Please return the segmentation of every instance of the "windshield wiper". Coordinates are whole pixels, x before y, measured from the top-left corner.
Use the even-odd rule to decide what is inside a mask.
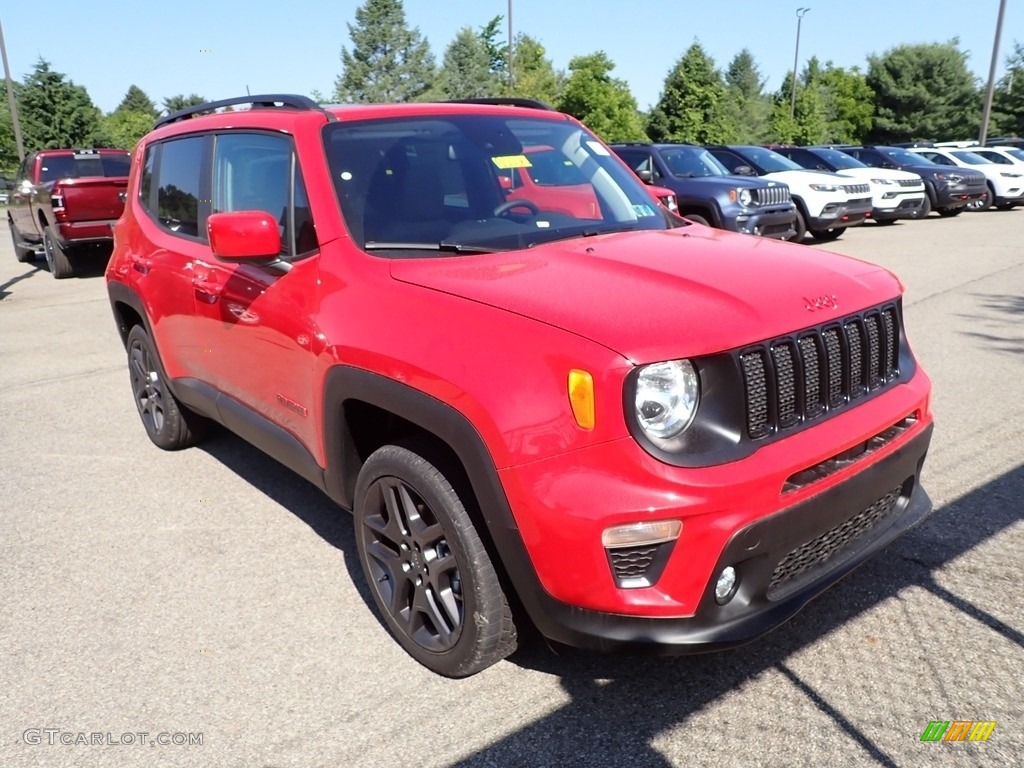
[[[451,242],[412,242],[390,241],[369,241],[364,244],[364,249],[368,251],[389,250],[414,250],[464,254],[480,254],[501,252],[506,249],[477,246]]]
[[[602,235],[633,231],[637,231],[637,224],[632,223],[630,224],[600,228],[590,228],[576,229],[569,231],[556,231],[549,236],[529,244],[529,248],[553,242],[578,238],[588,238]]]

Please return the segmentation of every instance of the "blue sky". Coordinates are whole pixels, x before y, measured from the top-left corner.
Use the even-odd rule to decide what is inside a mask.
[[[195,92],[212,100],[245,94],[246,85],[252,93],[320,91],[329,96],[340,69],[340,48],[351,46],[346,23],[352,23],[359,0],[292,0],[285,2],[222,0],[129,3],[100,0],[77,6],[67,0],[50,0],[41,14],[39,2],[4,3],[0,11],[12,75],[20,80],[41,56],[88,90],[100,109],[112,111],[133,82],[156,101],[173,94]],[[589,0],[513,0],[513,28],[539,39],[558,68],[566,68],[571,57],[603,49],[617,65],[614,74],[628,82],[642,109],[657,101],[667,71],[696,38],[722,67],[744,46],[752,51],[772,91],[792,66],[796,28],[795,8],[810,5],[801,30],[800,62],[813,55],[841,66],[865,65],[866,57],[899,44],[945,41],[957,36],[969,56],[969,66],[982,80],[987,77],[999,0],[931,0],[923,3],[880,0],[782,2],[774,0],[695,3],[682,0],[672,2]],[[460,26],[478,27],[507,10],[507,0],[405,0],[407,20],[427,38],[438,61]],[[1015,39],[1024,43],[1024,11],[1021,0],[1008,1],[998,72]]]

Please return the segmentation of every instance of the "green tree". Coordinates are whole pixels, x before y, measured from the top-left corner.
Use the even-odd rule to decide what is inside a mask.
[[[967,67],[967,54],[959,49],[959,42],[956,38],[946,43],[896,46],[879,56],[870,56],[866,81],[875,94],[875,123],[868,136],[869,140],[879,143],[903,141],[919,138],[958,139],[976,135],[980,123],[981,94],[975,78]]]
[[[503,17],[499,15],[493,18],[480,29],[479,37],[486,50],[489,62],[489,71],[500,81],[507,81],[508,61],[508,46],[500,41],[501,29]]]
[[[150,113],[136,110],[119,108],[102,119],[104,131],[111,141],[112,146],[131,151],[140,139],[154,127],[154,116]]]
[[[989,135],[1008,134],[1018,136],[1024,135],[1024,44],[1014,41],[1013,51],[1006,59],[1006,72],[997,85],[994,95],[992,120]]]
[[[115,112],[126,110],[143,113],[149,115],[155,120],[159,115],[159,111],[154,103],[143,90],[133,84],[129,88]]]
[[[93,103],[84,87],[76,85],[63,74],[52,70],[49,62],[41,58],[25,78],[18,92],[18,108],[26,152],[47,148],[80,147],[100,147],[109,145],[109,139],[103,132],[101,123],[102,113]]]
[[[472,98],[494,96],[498,90],[498,81],[492,70],[493,63],[492,54],[488,51],[485,40],[470,27],[463,27],[446,49],[438,80],[438,85],[444,98],[451,99]]]
[[[725,97],[723,104],[723,111],[725,122],[734,126],[735,130],[734,140],[740,143],[762,143],[767,135],[771,101],[763,92],[765,81],[750,51],[744,47],[733,59],[724,73]]]
[[[603,50],[592,54],[574,57],[569,64],[570,75],[556,106],[562,111],[572,115],[583,122],[595,133],[608,142],[641,140],[644,134],[635,99],[624,81],[611,77],[614,64]]]
[[[831,143],[861,143],[865,140],[873,125],[875,108],[874,103],[874,93],[867,83],[866,76],[855,66],[849,70],[835,66],[830,60],[821,72],[818,84],[824,91],[827,129],[827,141]]]
[[[435,74],[435,63],[427,42],[421,36],[417,28],[407,26],[403,3],[399,0],[367,0],[355,11],[356,23],[347,25],[353,45],[352,52],[343,47],[341,55],[343,70],[335,84],[335,99],[342,103],[366,102],[371,103],[417,101],[430,97]]]
[[[204,103],[208,101],[207,99],[194,93],[187,96],[180,94],[165,98],[162,103],[165,110],[168,115],[178,111]]]
[[[678,61],[666,77],[660,99],[652,111],[647,126],[648,136],[655,141],[681,141],[701,144],[731,142],[737,133],[735,126],[728,125],[724,105],[726,97],[722,75],[715,67],[713,60],[696,41]]]
[[[773,101],[769,122],[769,137],[771,141],[780,143],[813,144],[828,142],[828,126],[826,109],[827,91],[822,84],[822,68],[817,58],[811,58],[801,74],[794,111],[791,117],[793,79],[791,71],[784,80]]]
[[[565,73],[556,69],[546,54],[546,50],[541,43],[525,34],[520,34],[516,36],[512,57],[514,80],[514,95],[525,98],[531,98],[553,105],[558,103],[567,80]],[[508,95],[506,71],[501,82],[504,88],[503,95]]]

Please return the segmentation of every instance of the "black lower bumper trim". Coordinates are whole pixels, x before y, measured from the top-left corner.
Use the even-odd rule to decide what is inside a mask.
[[[879,462],[842,483],[806,501],[758,521],[736,533],[727,544],[712,574],[731,564],[738,571],[739,581],[735,596],[723,607],[714,600],[714,575],[694,616],[685,618],[657,618],[611,614],[578,608],[534,592],[530,613],[541,632],[551,640],[571,646],[601,650],[624,648],[670,654],[698,653],[742,645],[771,630],[792,617],[810,601],[926,517],[932,510],[931,502],[918,480],[932,432],[931,426]],[[769,586],[780,562],[796,549],[845,525],[895,489],[900,489],[894,508],[872,527],[838,549],[831,558],[802,573],[780,589],[776,584],[769,599]]]

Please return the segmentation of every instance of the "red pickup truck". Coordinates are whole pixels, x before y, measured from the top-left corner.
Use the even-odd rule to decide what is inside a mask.
[[[53,277],[60,279],[73,276],[78,256],[88,251],[110,250],[112,246],[112,225],[123,212],[131,155],[125,150],[108,149],[53,149],[31,153],[23,161],[9,196],[8,221],[17,259],[22,262],[30,260],[41,247]]]

